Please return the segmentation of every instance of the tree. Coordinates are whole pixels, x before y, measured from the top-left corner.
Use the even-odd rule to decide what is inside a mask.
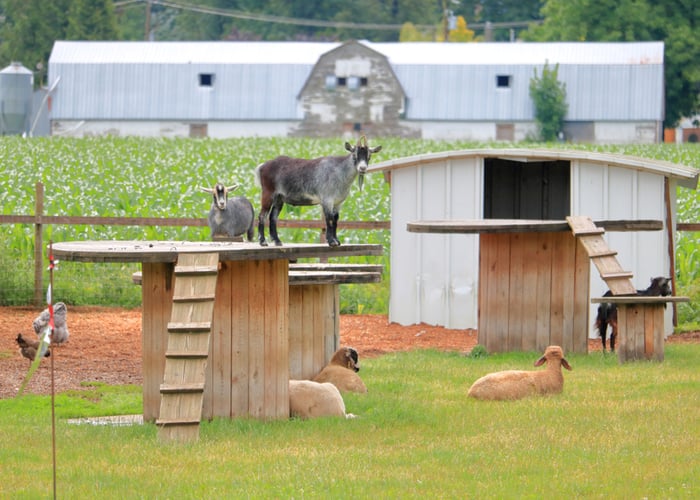
[[[73,0],[70,4],[68,15],[68,25],[65,32],[65,39],[70,40],[115,40],[117,36],[116,18],[114,12],[113,4],[111,0]]]
[[[535,106],[535,116],[540,132],[541,139],[548,142],[555,141],[563,127],[564,118],[569,108],[566,102],[566,86],[558,80],[558,63],[552,70],[546,61],[540,78],[535,68],[534,76],[530,81],[529,92]]]
[[[456,20],[456,25],[455,29],[449,31],[448,40],[451,42],[470,42],[474,41],[474,31],[467,28],[467,22],[463,16],[458,16]]]
[[[2,4],[5,20],[0,31],[0,37],[3,41],[0,45],[0,59],[3,67],[14,61],[20,62],[35,73],[34,83],[37,87],[43,83],[46,73],[48,59],[55,40],[62,39],[67,21],[66,14],[70,0],[60,0],[49,2],[45,2],[41,0],[4,0]]]
[[[399,37],[399,42],[432,41],[432,34],[426,34],[418,30],[414,24],[410,22],[405,22],[402,26]]]
[[[545,20],[542,25],[533,27],[522,34],[523,39],[539,41],[665,41],[665,121],[668,126],[675,126],[683,116],[690,116],[700,111],[700,39],[697,35],[700,30],[700,4],[695,0],[585,0],[574,1],[568,0],[547,0],[542,10]]]
[[[48,60],[55,40],[75,39],[104,40],[116,39],[117,33],[112,0],[53,0],[49,2],[42,0],[3,0],[1,5],[5,20],[0,33],[2,40],[0,47],[0,59],[5,65],[13,61],[20,61],[29,69],[35,72],[35,85],[39,86],[45,83]]]

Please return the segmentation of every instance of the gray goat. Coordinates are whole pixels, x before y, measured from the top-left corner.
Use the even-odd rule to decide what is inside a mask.
[[[269,216],[269,226],[270,236],[276,246],[282,245],[277,233],[277,221],[284,204],[297,206],[322,205],[326,226],[326,239],[329,246],[334,247],[340,245],[337,235],[337,225],[339,217],[339,208],[348,195],[354,179],[359,175],[359,186],[362,190],[363,179],[372,154],[380,151],[382,147],[369,148],[366,138],[362,135],[355,146],[345,142],[345,149],[350,153],[345,156],[329,156],[312,159],[303,159],[280,156],[259,165],[255,171],[256,179],[262,188],[261,207],[258,217],[258,237],[261,246],[267,246],[264,233],[265,218]]]
[[[228,187],[219,182],[212,188],[199,187],[202,191],[212,195],[213,199],[208,216],[208,223],[211,233],[212,240],[236,238],[246,233],[248,241],[253,241],[254,233],[254,210],[250,201],[242,196],[228,198],[228,193],[237,189],[239,185]]]

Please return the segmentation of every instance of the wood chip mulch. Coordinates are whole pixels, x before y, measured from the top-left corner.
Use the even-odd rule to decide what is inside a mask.
[[[68,343],[56,348],[52,357],[54,365],[54,389],[57,393],[80,388],[82,383],[95,381],[110,384],[141,384],[141,310],[100,307],[69,307],[68,318],[70,337]],[[362,358],[374,357],[391,352],[428,348],[467,353],[478,343],[476,330],[460,330],[422,324],[407,326],[389,323],[385,315],[342,315],[341,320],[341,344],[355,347]],[[32,321],[42,309],[30,307],[0,307],[0,398],[14,397],[29,368],[29,361],[21,356],[16,341],[18,332],[35,340]],[[29,394],[51,394],[51,357],[44,358],[26,390]],[[700,331],[670,337],[668,342],[700,342]],[[599,340],[593,338],[588,345],[591,350],[601,349]]]

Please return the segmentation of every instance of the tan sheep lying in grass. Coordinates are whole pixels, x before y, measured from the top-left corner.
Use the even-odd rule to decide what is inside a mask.
[[[336,351],[329,362],[312,380],[318,382],[329,382],[336,386],[342,392],[348,392],[367,393],[367,388],[357,373],[360,369],[357,351],[351,347],[342,347]]]
[[[353,414],[346,414],[344,402],[338,389],[332,383],[321,383],[305,380],[289,380],[289,396],[290,416],[304,419],[311,418],[331,416],[341,416],[347,418],[353,418]]]
[[[572,369],[564,357],[562,348],[558,346],[548,346],[542,356],[535,362],[534,366],[539,366],[547,362],[546,370],[536,371],[510,370],[491,373],[484,376],[475,381],[468,392],[468,396],[483,400],[514,400],[535,395],[557,394],[562,392],[564,380],[561,368]]]

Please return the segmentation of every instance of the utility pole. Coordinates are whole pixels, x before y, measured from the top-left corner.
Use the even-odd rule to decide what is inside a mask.
[[[443,14],[442,18],[443,38],[443,42],[447,42],[449,37],[448,19],[447,0],[442,0],[442,8]]]
[[[151,10],[152,4],[151,0],[147,0],[146,4],[145,23],[145,29],[144,40],[148,41],[150,40],[151,22]]]

